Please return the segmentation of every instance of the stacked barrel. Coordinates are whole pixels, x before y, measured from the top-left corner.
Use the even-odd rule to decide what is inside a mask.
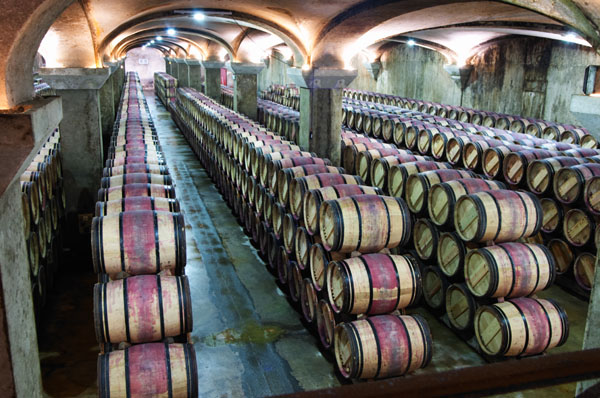
[[[184,270],[186,260],[185,225],[152,119],[137,74],[130,71],[127,75],[120,106],[114,126],[92,226],[92,245],[94,270],[99,276],[99,281],[94,287],[94,313],[96,336],[102,351],[98,359],[98,384],[100,397],[128,397],[149,396],[196,397],[198,393],[195,348],[187,341],[193,326],[190,289]]]
[[[162,72],[154,72],[154,83],[155,93],[166,108],[169,109],[170,104],[175,101],[176,92],[177,88],[177,80],[169,74]]]
[[[42,310],[46,303],[48,291],[53,286],[54,276],[60,264],[60,255],[62,251],[62,228],[66,206],[60,149],[60,133],[57,128],[50,135],[20,178],[26,244],[28,252],[28,265],[30,272],[32,294],[36,319],[39,323]]]
[[[192,89],[179,89],[175,120],[265,260],[296,309],[302,313],[308,327],[319,334],[324,347],[335,350],[339,371],[347,378],[372,378],[397,376],[427,365],[431,357],[432,342],[427,323],[418,316],[403,315],[398,311],[419,302],[421,285],[418,262],[411,256],[390,253],[390,248],[402,253],[402,247],[410,241],[411,218],[403,200],[381,195],[381,190],[363,184],[362,179],[312,153],[304,151],[292,141],[225,107]],[[342,133],[349,145],[361,138],[348,130]],[[328,265],[331,270],[331,288],[327,287]],[[372,341],[374,332],[379,336],[380,347]],[[367,275],[371,275],[373,284],[369,285]],[[378,369],[378,361],[386,364]],[[357,366],[364,359],[364,367]],[[343,284],[353,280],[353,285]],[[405,354],[391,355],[397,351]]]
[[[221,85],[221,104],[226,107],[232,109],[233,109],[234,105],[234,103],[233,88],[225,85]]]
[[[299,133],[299,128],[300,116],[299,112],[291,108],[268,100],[258,99],[258,121],[272,131],[276,132],[281,135],[292,141],[297,141],[297,136]]]
[[[295,86],[289,86],[276,84],[272,84],[265,90],[261,91],[260,98],[266,100],[274,102],[290,108],[299,112],[300,96],[299,88]]]

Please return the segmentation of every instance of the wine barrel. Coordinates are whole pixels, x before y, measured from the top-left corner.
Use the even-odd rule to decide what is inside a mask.
[[[294,254],[298,267],[302,270],[306,269],[309,265],[309,257],[310,249],[313,243],[313,237],[310,236],[304,227],[300,227],[296,230],[296,234],[294,246]]]
[[[342,153],[342,157],[343,161],[342,164],[344,168],[347,172],[352,174],[356,173],[357,161],[358,154],[361,152],[373,149],[378,149],[389,148],[396,149],[395,144],[388,144],[379,142],[372,139],[367,138],[366,142],[360,143],[356,143],[351,145],[345,146]]]
[[[267,264],[271,272],[274,273],[277,271],[278,261],[280,257],[280,247],[282,247],[282,243],[280,239],[276,235],[273,230],[271,230],[268,237],[267,248]]]
[[[155,197],[171,199],[175,199],[175,190],[173,186],[160,185],[156,184],[136,183],[130,184],[108,188],[100,188],[98,192],[98,201],[107,201],[118,200],[126,198],[143,196],[146,197]]]
[[[430,161],[433,159],[427,156],[407,155],[394,155],[376,159],[374,160],[371,166],[371,173],[370,177],[371,185],[375,186],[385,191],[386,191],[389,177],[389,171],[393,166],[405,163],[416,162]]]
[[[492,139],[488,139],[484,140],[479,140],[465,143],[463,150],[462,158],[464,167],[470,170],[475,170],[479,169],[482,165],[483,155],[485,150],[489,148],[496,147],[504,146],[506,142],[498,140]]]
[[[540,201],[542,207],[543,217],[541,229],[542,232],[550,234],[558,232],[562,229],[563,211],[563,207],[559,205],[556,201],[550,198],[542,198]]]
[[[554,157],[544,159],[536,160],[529,164],[527,171],[527,184],[530,190],[535,193],[541,195],[546,193],[552,189],[554,174],[561,168],[588,162],[588,160],[584,158],[566,157]]]
[[[303,315],[305,320],[310,323],[316,322],[317,313],[318,301],[317,295],[312,282],[310,278],[303,278],[302,285],[300,297],[300,301]]]
[[[114,159],[107,159],[105,163],[105,167],[109,168],[113,168],[117,166],[122,166],[132,164],[144,163],[165,166],[167,162],[162,158],[157,158],[159,157],[148,155],[150,156],[132,156],[122,157]]]
[[[553,257],[555,261],[556,269],[556,274],[559,275],[563,274],[568,271],[573,263],[575,257],[574,253],[569,245],[564,240],[558,239],[553,239],[548,242],[547,246]]]
[[[483,153],[482,164],[482,169],[485,175],[491,179],[502,179],[503,177],[502,171],[503,169],[502,165],[506,156],[510,153],[529,148],[518,145],[506,144],[485,149]]]
[[[463,196],[478,192],[505,189],[507,188],[503,183],[496,181],[490,181],[477,178],[464,178],[456,180],[435,184],[430,189],[428,197],[428,212],[433,223],[439,226],[446,226],[454,224],[454,210],[457,199]]]
[[[426,321],[420,315],[379,315],[338,325],[335,330],[335,340],[334,344],[336,361],[340,373],[347,378],[373,379],[383,377],[399,376],[427,366],[432,358],[432,346],[431,334]]]
[[[577,256],[573,264],[573,271],[575,280],[580,287],[586,291],[591,291],[594,283],[596,262],[596,257],[593,253],[583,252]]]
[[[483,305],[489,305],[491,300],[488,300],[474,297],[467,287],[465,283],[456,283],[449,286],[446,291],[445,304],[446,302],[446,312],[451,326],[456,330],[470,337],[473,333],[474,319],[477,309]]]
[[[538,354],[563,344],[567,339],[569,331],[567,314],[557,303],[549,299],[516,298],[492,305],[480,307],[476,312],[474,322],[475,334],[480,347],[485,354],[495,356],[517,356]]]
[[[422,270],[423,286],[423,297],[428,307],[437,313],[442,313],[445,308],[445,299],[446,291],[450,284],[448,280],[438,267],[428,266]]]
[[[119,152],[138,151],[153,152],[158,153],[162,152],[161,146],[156,142],[143,143],[137,142],[132,142],[130,143],[111,145],[108,149],[108,157],[112,158],[111,154]]]
[[[21,192],[25,194],[29,202],[28,204],[28,208],[30,212],[30,217],[29,219],[31,224],[37,225],[39,221],[41,209],[40,208],[40,200],[39,187],[37,182],[28,182],[20,181],[21,188]]]
[[[335,252],[327,252],[320,243],[314,243],[309,250],[309,268],[311,279],[316,291],[320,292],[325,288],[327,267],[331,261],[338,261],[348,258],[347,254]]]
[[[323,202],[319,214],[320,235],[325,249],[329,251],[349,252],[358,251],[362,253],[377,252],[384,248],[393,248],[399,245],[403,246],[409,241],[412,224],[409,212],[403,199],[374,195],[357,195]]]
[[[300,166],[280,170],[277,179],[277,192],[279,201],[283,204],[287,205],[290,192],[290,180],[300,177],[311,175],[326,173],[331,174],[344,174],[344,169],[343,168],[318,164],[314,164],[310,165]]]
[[[277,276],[278,280],[282,286],[287,287],[289,276],[288,277],[289,265],[290,259],[287,252],[286,252],[285,248],[281,247],[279,253],[277,261]]]
[[[502,168],[505,181],[512,185],[518,185],[525,181],[526,172],[530,163],[538,159],[543,159],[555,156],[559,156],[560,152],[538,149],[527,149],[516,152],[511,152],[505,156]]]
[[[437,248],[437,253],[438,265],[440,269],[446,276],[451,278],[458,277],[463,278],[464,274],[463,270],[465,257],[468,251],[478,248],[480,245],[462,241],[456,232],[444,232],[440,234],[439,241]]]
[[[405,189],[408,178],[412,175],[427,171],[446,169],[452,169],[452,166],[448,163],[432,161],[418,161],[416,162],[408,162],[393,166],[388,173],[388,181],[387,185],[390,196],[400,197],[404,197],[405,193]]]
[[[283,230],[284,220],[287,213],[284,206],[279,203],[274,203],[272,209],[272,224],[273,232],[278,240],[283,240]]]
[[[298,226],[296,221],[292,214],[287,213],[283,221],[283,238],[284,248],[288,254],[293,253],[294,249],[296,233]]]
[[[111,275],[115,275],[122,272],[132,275],[157,273],[164,269],[174,270],[176,274],[180,275],[186,262],[185,222],[181,213],[172,213],[157,211],[129,211],[122,213],[100,217],[94,217],[92,224],[92,254],[95,273],[105,273]]]
[[[147,343],[149,344],[141,344],[99,355],[97,363],[98,387],[98,394],[99,398],[120,397],[151,397],[166,396],[176,398],[194,398],[198,396],[198,379],[196,359],[196,355],[193,345],[188,344]]]
[[[382,195],[383,193],[379,188],[363,185],[341,184],[339,185],[327,186],[320,188],[312,189],[305,194],[303,202],[303,209],[302,213],[305,227],[308,233],[312,235],[319,232],[319,212],[321,204],[325,201],[355,195],[365,194]]]
[[[595,215],[600,215],[600,176],[595,176],[587,180],[584,187],[583,199],[589,212]]]
[[[438,228],[428,219],[423,218],[416,221],[414,226],[413,237],[413,244],[420,259],[424,261],[435,260],[437,253],[437,248],[440,234]]]
[[[275,190],[278,185],[278,178],[283,175],[280,171],[307,165],[317,165],[330,166],[331,164],[330,160],[316,157],[291,157],[277,160],[267,165],[267,186],[269,186]],[[288,177],[287,173],[285,177]]]
[[[30,233],[26,242],[27,246],[28,256],[29,269],[33,277],[36,277],[39,271],[40,263],[40,257],[39,236],[35,231]]]
[[[331,308],[330,304],[326,300],[322,299],[318,301],[317,322],[317,328],[319,336],[321,343],[325,349],[329,350],[332,346],[334,341],[334,332],[336,324],[335,314]]]
[[[438,183],[466,178],[474,178],[478,176],[470,171],[465,170],[447,169],[440,169],[438,170],[432,170],[410,175],[406,181],[405,196],[406,202],[411,212],[417,215],[426,214],[428,205],[428,199],[430,187]]]
[[[527,296],[548,288],[554,281],[556,273],[556,267],[554,258],[549,250],[543,245],[510,242],[492,246],[480,248],[467,253],[465,260],[464,272],[467,285],[472,293],[478,297],[503,297],[510,298]]]
[[[322,173],[296,178],[291,181],[289,202],[290,206],[290,211],[294,216],[296,218],[303,218],[304,200],[307,192],[311,190],[326,187],[340,185],[360,185],[364,183],[360,177],[348,174]]]
[[[456,230],[461,238],[466,241],[482,242],[493,241],[497,243],[513,241],[518,239],[535,235],[539,232],[543,218],[540,200],[529,192],[522,192],[506,190],[495,190],[493,191],[482,192],[460,197],[456,203],[454,219]]]
[[[439,131],[433,134],[430,139],[431,145],[430,143],[432,157],[439,161],[445,157],[448,140],[457,136],[463,136],[468,134],[466,132],[452,129],[448,131]],[[427,130],[423,131],[427,134]]]
[[[165,161],[164,156],[162,152],[157,152],[153,150],[137,149],[131,149],[131,150],[116,152],[111,152],[107,153],[107,159],[117,160],[122,158],[135,157],[144,157],[150,159],[155,159]]]
[[[571,209],[565,214],[563,222],[563,234],[567,241],[571,244],[578,247],[582,247],[587,245],[593,243],[596,224],[593,218],[589,217],[585,212],[579,209]]]
[[[96,336],[99,343],[118,343],[122,342],[139,343],[158,341],[168,337],[183,335],[192,331],[192,314],[190,290],[187,277],[164,276],[156,275],[141,275],[94,285],[94,313]]]
[[[152,174],[165,175],[169,175],[169,171],[167,167],[163,165],[150,164],[146,163],[134,163],[120,166],[110,167],[104,168],[103,173],[103,177],[109,177],[121,175],[125,174],[140,173]]]
[[[361,152],[357,155],[356,166],[356,172],[364,181],[369,182],[370,177],[371,173],[371,167],[373,160],[389,156],[404,155],[408,155],[413,154],[407,150],[402,150],[395,148],[377,148]]]
[[[327,268],[326,275],[327,292],[330,304],[336,313],[363,314],[375,315],[388,313],[414,304],[419,301],[421,294],[421,276],[418,263],[410,256],[391,255],[375,253],[363,255],[330,263]]]
[[[273,163],[283,159],[300,157],[309,158],[316,157],[315,153],[296,150],[283,150],[283,151],[267,153],[257,158],[257,164],[251,164],[249,168],[247,168],[250,173],[256,176],[263,185],[267,184],[269,177],[273,175],[272,164]]]
[[[583,194],[585,182],[596,176],[600,176],[600,164],[596,163],[588,163],[562,168],[557,171],[554,180],[553,186],[555,195],[558,200],[563,203],[570,204],[579,200]]]
[[[125,174],[109,177],[103,177],[101,180],[101,188],[108,188],[121,186],[129,184],[152,184],[170,186],[174,185],[170,175],[164,175],[145,173],[132,173],[130,174]]]
[[[289,294],[292,301],[297,303],[300,299],[301,292],[302,286],[302,277],[301,270],[296,262],[290,261],[288,264],[289,267],[288,272],[288,284]]]

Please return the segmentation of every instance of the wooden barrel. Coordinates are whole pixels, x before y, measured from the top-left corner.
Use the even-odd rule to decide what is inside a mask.
[[[101,188],[107,188],[116,187],[131,184],[141,183],[146,184],[153,184],[169,186],[173,186],[173,181],[169,175],[164,175],[145,173],[132,173],[128,174],[124,174],[110,177],[103,177],[101,180]]]
[[[448,140],[454,137],[458,136],[462,136],[467,134],[466,132],[455,130],[451,130],[447,131],[440,131],[433,134],[430,139],[431,143],[431,153],[434,159],[439,160],[443,159],[446,155],[446,151]],[[427,132],[427,130],[424,131]]]
[[[529,192],[522,192],[506,190],[493,190],[495,191],[479,192],[459,198],[456,204],[454,218],[456,230],[461,238],[466,241],[482,242],[493,241],[497,243],[514,241],[518,239],[535,235],[539,232],[543,218],[540,200]]]
[[[440,169],[436,170],[432,170],[410,175],[407,179],[405,185],[405,197],[407,205],[411,212],[418,215],[427,213],[429,191],[431,186],[443,182],[467,178],[475,178],[477,175],[470,171],[451,169]]]
[[[305,227],[308,233],[312,235],[319,232],[319,212],[321,204],[325,201],[354,195],[367,194],[382,195],[383,193],[379,188],[363,185],[341,184],[339,185],[327,186],[322,188],[312,189],[305,194],[303,202],[303,209],[302,213]]]
[[[462,157],[464,167],[470,170],[475,170],[479,169],[482,164],[483,156],[485,150],[489,148],[494,147],[504,146],[506,142],[498,140],[492,139],[488,139],[484,140],[479,140],[465,143],[464,145]]]
[[[474,322],[475,334],[480,347],[485,354],[496,356],[517,356],[538,354],[563,344],[567,339],[569,331],[567,314],[557,303],[549,299],[516,298],[492,305],[480,307],[476,312]]]
[[[594,283],[596,262],[596,257],[593,253],[583,252],[577,256],[573,264],[573,271],[575,280],[579,286],[583,289],[587,291],[591,291]]]
[[[458,277],[463,278],[464,274],[463,270],[465,257],[468,252],[479,247],[479,245],[463,241],[456,232],[444,232],[440,234],[439,241],[437,248],[437,255],[438,265],[440,269],[446,276],[451,278]]]
[[[299,302],[300,298],[302,286],[302,275],[301,270],[298,265],[295,261],[290,261],[288,264],[288,289],[290,297],[293,302]]]
[[[156,152],[155,150],[135,149],[132,149],[124,151],[116,152],[111,152],[107,153],[107,159],[117,160],[121,158],[134,157],[143,157],[155,159],[165,161],[164,156],[162,152]]]
[[[159,157],[148,155],[150,156],[132,156],[122,157],[114,159],[108,159],[105,163],[105,167],[112,168],[125,165],[143,163],[159,165],[166,166],[166,161],[162,158],[157,158]]]
[[[280,248],[282,244],[281,240],[277,236],[272,229],[269,234],[267,245],[267,264],[269,267],[271,272],[277,272],[278,261],[280,256]]]
[[[132,197],[104,202],[96,202],[95,215],[98,216],[103,216],[128,211],[142,210],[161,211],[165,211],[174,213],[178,213],[180,210],[178,199],[157,198],[149,196],[144,197]]]
[[[554,281],[556,275],[554,258],[549,250],[543,245],[510,242],[497,245],[480,248],[467,253],[465,260],[464,272],[467,285],[472,293],[478,297],[503,297],[510,298],[527,296],[548,288]]]
[[[378,148],[361,152],[357,155],[356,166],[356,172],[364,181],[368,182],[370,178],[371,172],[371,167],[373,160],[388,156],[403,155],[408,155],[413,154],[407,150],[402,150],[395,148]]]
[[[287,213],[284,206],[279,203],[274,203],[272,209],[272,226],[275,237],[279,240],[283,240],[283,226],[285,217]]]
[[[303,315],[305,320],[310,323],[316,322],[317,313],[318,309],[318,298],[312,282],[310,278],[303,278],[302,285],[300,297],[300,302],[302,310]]]
[[[134,163],[120,166],[110,167],[104,168],[103,173],[103,177],[109,177],[121,175],[125,174],[140,173],[152,174],[167,175],[169,174],[169,170],[166,166],[162,165],[143,163]]]
[[[372,315],[388,313],[414,304],[419,301],[421,294],[421,276],[418,263],[410,256],[391,255],[375,253],[358,256],[331,263],[327,266],[326,281],[328,298],[333,310],[337,313],[360,314],[367,314]]]
[[[130,143],[111,145],[108,149],[108,157],[111,158],[111,154],[119,152],[138,151],[153,152],[157,153],[162,151],[161,146],[156,142],[142,143],[144,142],[132,142]]]
[[[600,176],[595,176],[587,180],[585,184],[584,189],[583,198],[589,212],[595,215],[600,215]]]
[[[327,267],[331,261],[338,261],[348,258],[347,254],[335,252],[327,252],[320,243],[314,243],[309,250],[309,268],[311,279],[316,291],[320,292],[325,288]]]
[[[362,253],[377,252],[384,248],[393,248],[399,245],[403,246],[409,241],[412,223],[408,209],[402,199],[384,196],[372,195],[357,195],[323,202],[319,214],[320,235],[326,250],[331,251],[347,252],[358,251]]]
[[[98,394],[99,398],[122,397],[154,397],[193,398],[198,396],[198,378],[195,349],[193,345],[186,344],[150,343],[148,344],[141,344],[99,355],[97,363],[98,387]]]
[[[415,162],[408,162],[393,166],[388,173],[388,192],[391,196],[400,197],[404,197],[406,184],[409,177],[412,175],[427,171],[447,169],[452,169],[452,166],[448,163],[432,161],[417,161]]]
[[[329,160],[316,157],[291,157],[277,160],[267,165],[267,184],[271,189],[275,190],[278,185],[277,178],[282,175],[279,171],[307,165],[319,165],[330,166],[331,164]]]
[[[484,150],[482,160],[482,170],[486,176],[492,179],[503,179],[503,164],[505,156],[512,152],[522,150],[525,148],[520,145],[507,144],[488,148]]]
[[[579,209],[571,209],[565,214],[563,222],[563,234],[567,241],[571,244],[578,247],[582,247],[593,243],[596,226],[596,221],[585,212]]]
[[[185,223],[182,214],[154,211],[131,211],[112,215],[94,218],[92,222],[92,254],[95,273],[103,273],[114,275],[124,272],[131,275],[148,274],[157,273],[164,269],[169,269],[180,275],[186,263]]]
[[[424,261],[435,260],[437,254],[436,250],[438,245],[439,237],[439,230],[429,219],[421,218],[414,224],[413,239],[413,244],[420,259]]]
[[[288,275],[290,258],[284,247],[280,247],[279,254],[277,261],[277,276],[278,280],[282,286],[287,287],[288,280],[289,276]]]
[[[543,219],[541,229],[542,232],[550,234],[561,231],[562,229],[563,216],[564,214],[563,207],[559,203],[554,200],[550,198],[542,198],[540,201],[542,208],[543,215]]]
[[[587,181],[596,176],[600,176],[600,164],[596,163],[589,163],[585,164],[576,165],[559,169],[556,173],[553,184],[554,192],[557,199],[563,203],[570,204],[576,202],[582,197],[586,180]]]
[[[391,148],[395,149],[397,147],[393,144],[382,143],[371,139],[367,139],[371,141],[349,145],[344,148],[342,154],[342,164],[346,171],[352,174],[356,173],[357,161],[358,154],[361,152],[373,149],[384,148]]]
[[[485,139],[484,137],[476,136],[471,134],[466,136],[458,136],[449,138],[446,147],[446,159],[449,163],[453,165],[457,165],[461,162],[463,158],[462,154],[466,143]]]
[[[472,336],[474,319],[477,309],[483,305],[489,305],[491,300],[488,300],[474,297],[467,287],[465,283],[456,283],[449,286],[446,291],[445,303],[447,316],[451,326],[456,330],[462,333],[466,333],[468,336]]]
[[[527,171],[527,184],[530,190],[535,193],[541,195],[546,193],[552,190],[554,174],[561,168],[588,162],[588,160],[584,158],[566,157],[554,157],[544,159],[536,160],[529,164]]]
[[[542,159],[560,155],[560,152],[551,151],[540,149],[527,149],[521,151],[508,153],[505,157],[503,164],[503,174],[506,182],[512,185],[518,185],[525,181],[526,173],[530,162],[538,159]]]
[[[454,225],[454,210],[457,199],[463,196],[478,192],[502,189],[506,189],[506,186],[501,182],[485,180],[477,178],[466,178],[435,184],[430,188],[428,198],[428,212],[433,223],[439,226],[443,226]]]
[[[270,228],[265,221],[261,221],[258,229],[259,247],[259,251],[263,258],[266,258],[268,251],[268,244],[269,238]]]
[[[118,343],[122,342],[139,343],[158,341],[168,337],[183,335],[192,331],[192,314],[190,290],[187,277],[151,275],[141,275],[94,285],[94,314],[96,337],[99,343]]]
[[[36,232],[30,232],[26,241],[28,255],[28,259],[29,269],[33,277],[36,277],[39,271],[40,263],[40,256],[39,237]]]
[[[297,157],[309,158],[316,157],[315,153],[296,150],[281,150],[283,151],[267,153],[257,158],[257,164],[253,164],[249,165],[248,171],[261,181],[261,184],[265,185],[269,180],[269,176],[273,174],[272,168],[272,164],[277,161],[289,158],[299,158]]]
[[[325,187],[340,185],[359,185],[364,184],[363,180],[358,176],[347,174],[325,173],[321,173],[313,175],[295,178],[291,181],[289,202],[290,212],[298,219],[303,217],[304,203],[305,196],[308,191]]]
[[[337,366],[342,375],[347,378],[372,379],[386,377],[399,376],[427,366],[431,359],[433,346],[429,329],[426,321],[420,315],[379,315],[338,325],[335,330],[335,341],[334,346]]]
[[[325,349],[329,350],[333,346],[334,338],[334,334],[336,323],[335,314],[331,308],[330,304],[326,300],[322,299],[318,301],[317,322],[317,328],[319,336],[321,343]]]
[[[568,271],[573,263],[575,256],[573,251],[567,242],[563,240],[559,239],[553,239],[548,242],[547,246],[553,257],[555,261],[556,269],[556,274],[559,275],[563,274]]]
[[[106,201],[119,200],[124,198],[144,196],[151,197],[158,197],[162,198],[175,199],[175,190],[173,186],[160,185],[156,184],[136,183],[130,184],[108,188],[101,188],[98,192],[98,201]]]
[[[300,227],[296,230],[296,234],[294,246],[294,255],[296,259],[297,266],[302,270],[306,269],[309,265],[309,255],[310,249],[313,243],[312,237],[308,233],[304,227]]]
[[[290,192],[290,180],[300,177],[311,175],[326,173],[331,174],[344,174],[344,169],[339,167],[329,166],[322,164],[314,164],[310,165],[300,166],[280,170],[277,179],[277,192],[279,201],[283,204],[288,204],[288,199]]]
[[[291,214],[287,213],[283,221],[283,239],[284,247],[285,251],[289,254],[293,253],[294,249],[296,233],[298,226],[295,218]]]
[[[428,307],[436,313],[442,313],[445,309],[445,297],[446,291],[450,283],[444,274],[440,270],[438,267],[428,266],[422,270],[423,288],[423,297]]]
[[[420,162],[433,160],[429,156],[406,155],[393,155],[377,159],[374,160],[371,166],[371,172],[370,179],[371,185],[375,186],[385,191],[386,191],[389,177],[389,171],[393,166],[405,163],[414,162]]]

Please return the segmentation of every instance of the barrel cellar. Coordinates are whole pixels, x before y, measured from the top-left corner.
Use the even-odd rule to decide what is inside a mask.
[[[596,265],[600,248],[600,31],[600,5],[577,0],[547,4],[534,0],[473,2],[346,2],[196,1],[191,3],[93,0],[73,2],[6,0],[0,49],[0,157],[4,177],[0,179],[0,315],[6,328],[0,335],[0,351],[6,354],[0,387],[6,397],[114,397],[421,396],[567,397],[595,395],[595,378],[600,372],[600,344],[594,327],[600,320]]]

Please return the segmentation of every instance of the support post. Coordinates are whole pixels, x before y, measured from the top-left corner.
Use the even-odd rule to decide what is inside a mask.
[[[221,70],[224,66],[224,63],[219,61],[202,61],[202,65],[205,71],[205,94],[211,98],[215,100],[220,100],[221,94]]]
[[[165,72],[170,75],[172,75],[171,66],[171,59],[170,57],[166,57],[164,58],[165,62]]]
[[[256,120],[258,116],[257,103],[258,88],[257,85],[257,75],[265,68],[265,64],[243,63],[229,63],[230,67],[234,75],[234,110]]]
[[[189,77],[188,85],[189,87],[201,92],[202,90],[202,67],[200,61],[197,60],[187,59],[186,62],[188,70],[188,79]]]
[[[185,59],[181,59],[179,58],[175,61],[177,62],[178,74],[178,87],[189,87],[189,69]]]
[[[300,104],[299,145],[315,153],[319,156],[330,159],[333,164],[341,165],[341,151],[342,90],[349,85],[357,75],[356,71],[337,69],[320,69],[302,70],[298,68],[289,68],[288,74],[293,82],[300,88]]]

